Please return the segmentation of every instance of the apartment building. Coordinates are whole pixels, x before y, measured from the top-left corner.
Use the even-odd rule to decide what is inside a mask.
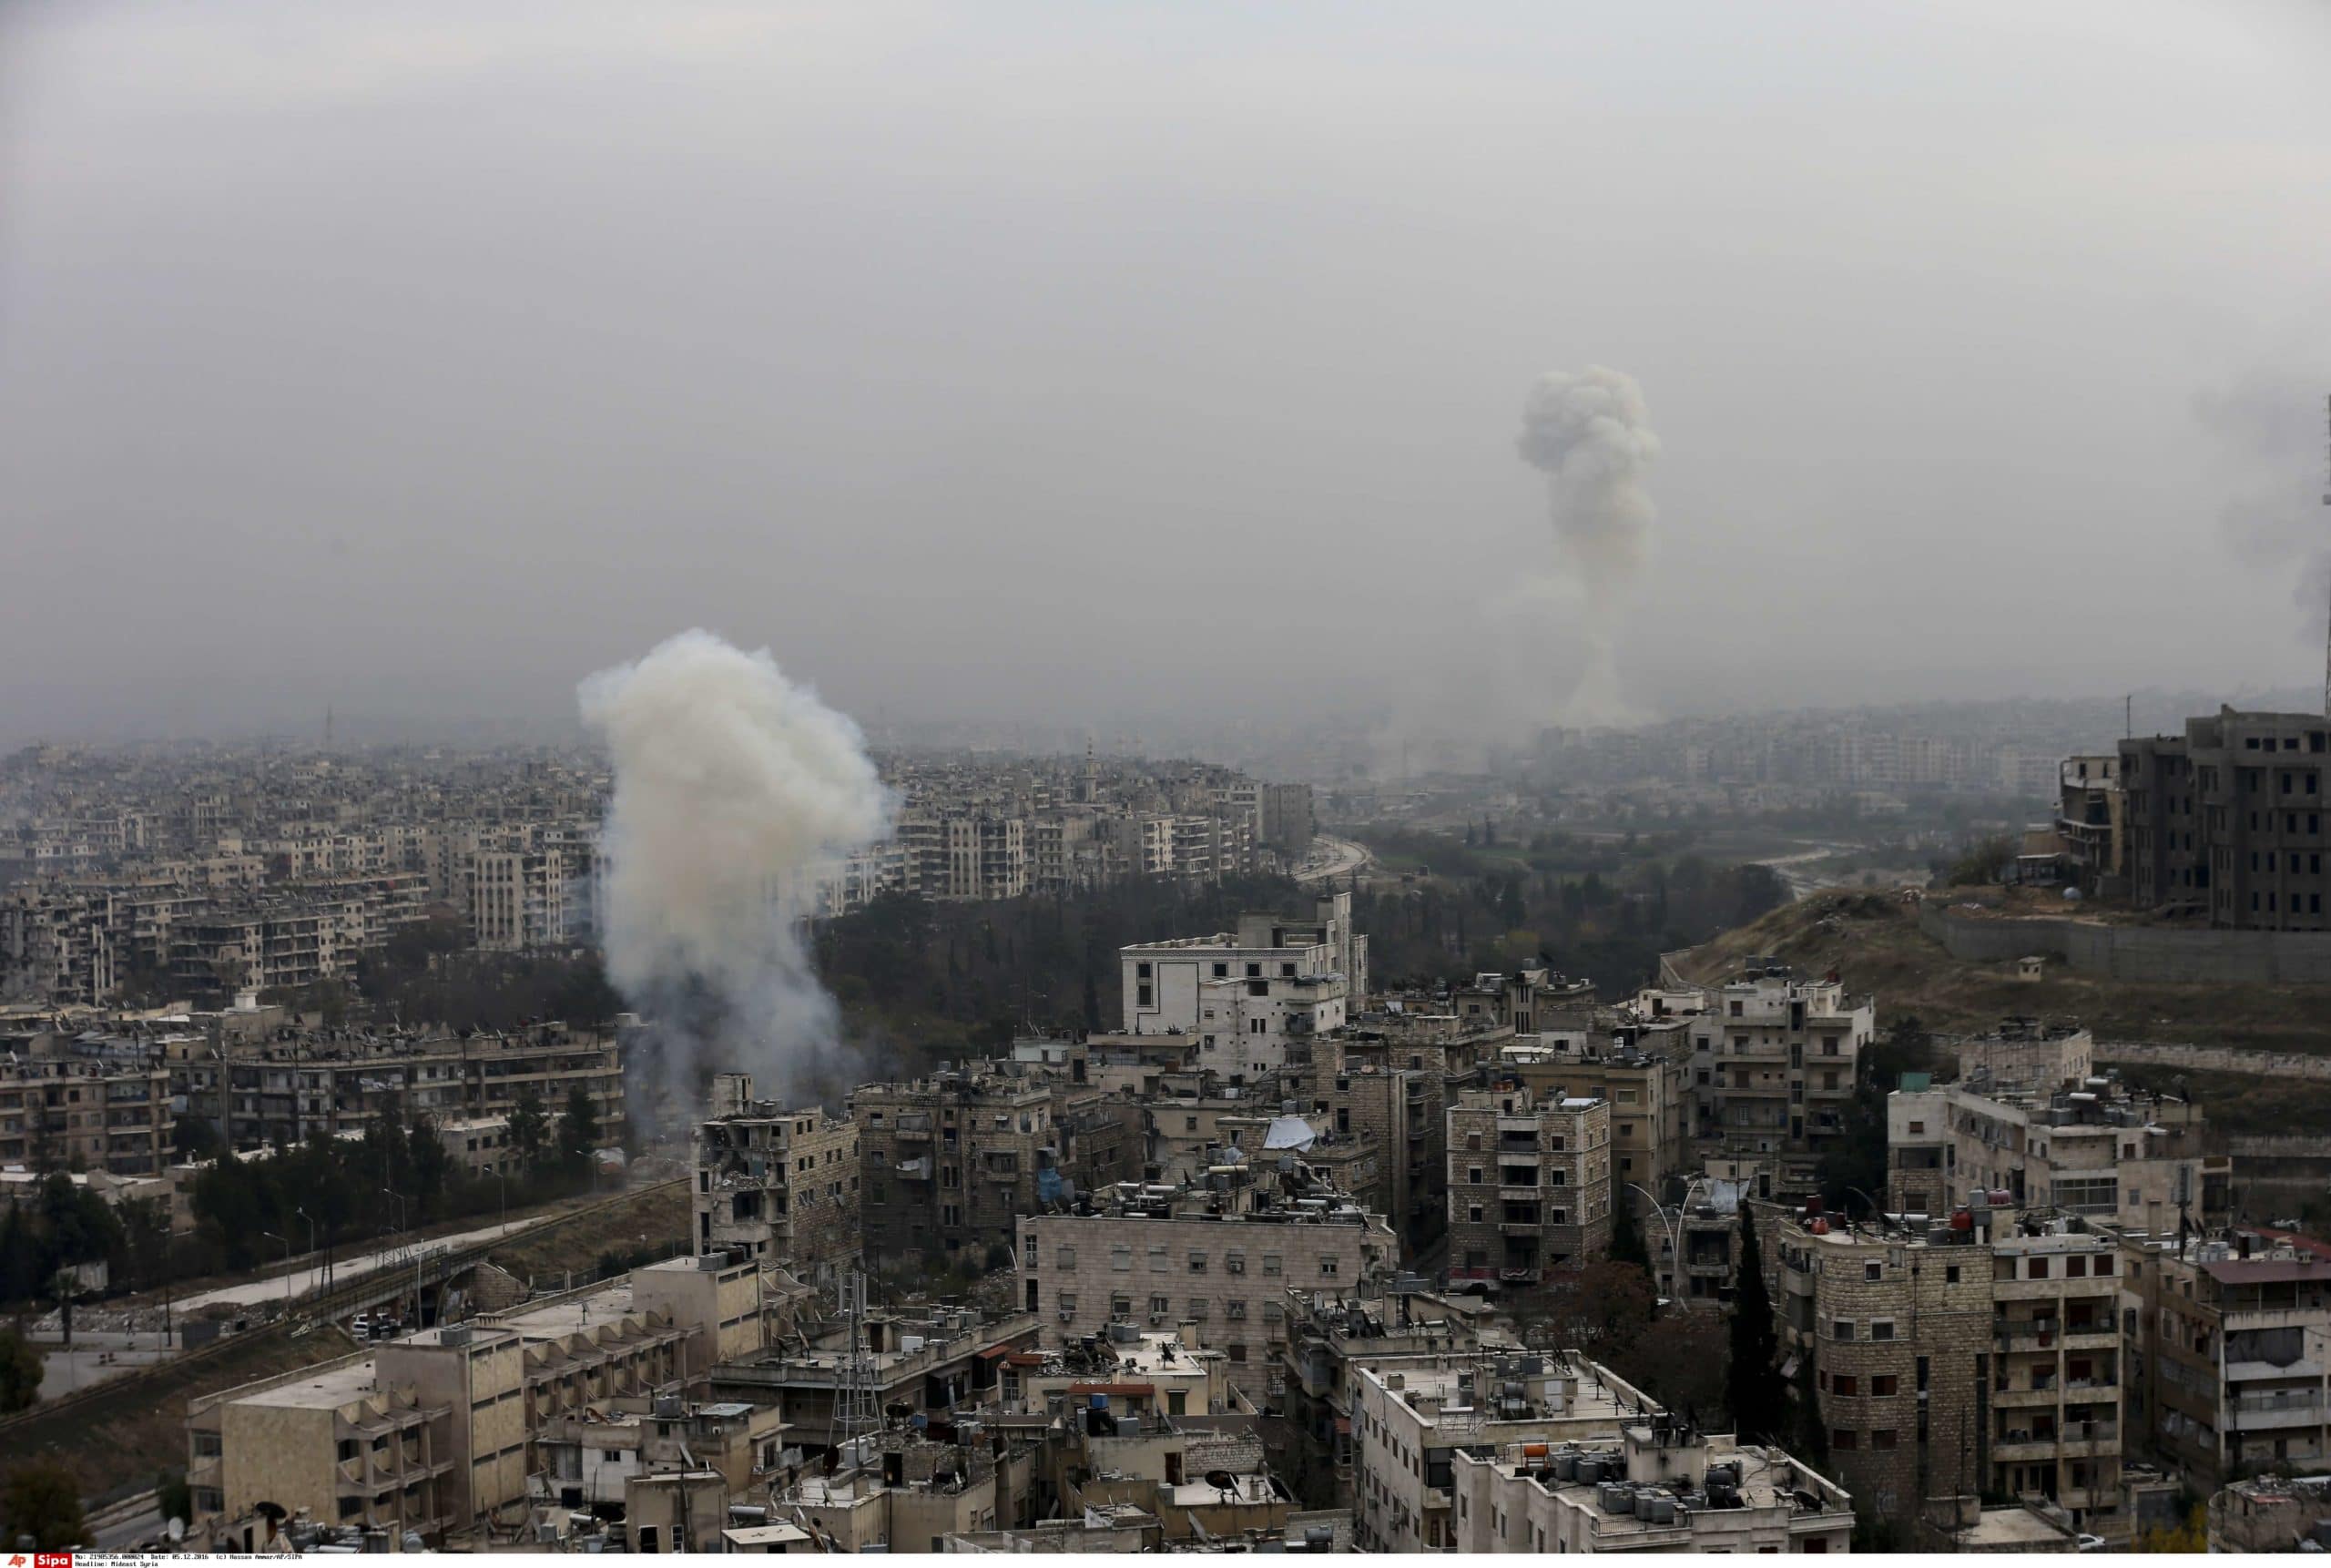
[[[1835,973],[1809,981],[1770,961],[1753,961],[1740,978],[1708,992],[1705,1012],[1689,1018],[1695,1100],[1695,1135],[1703,1154],[1778,1156],[1781,1189],[1793,1195],[1812,1191],[1817,1159],[1843,1131],[1845,1109],[1855,1089],[1861,1053],[1873,1038],[1874,1009],[1869,997],[1851,997]]]
[[[770,1346],[758,1354],[725,1360],[710,1375],[715,1398],[775,1407],[797,1444],[812,1451],[836,1448],[851,1434],[844,1430],[846,1392],[854,1382],[878,1412],[902,1410],[906,1419],[948,1420],[1003,1397],[1005,1369],[1015,1356],[1034,1359],[1040,1325],[1033,1315],[1015,1313],[989,1318],[968,1308],[937,1308],[909,1313],[875,1312],[865,1318],[854,1357],[846,1327],[835,1325],[807,1345]]]
[[[556,849],[482,850],[468,858],[466,899],[474,945],[485,952],[511,952],[567,945],[575,940],[576,918],[570,907],[570,893],[575,880],[564,852]]]
[[[1351,932],[1349,893],[1318,900],[1311,921],[1288,921],[1267,915],[1243,916],[1236,932],[1130,945],[1121,950],[1124,1009],[1123,1033],[1179,1033],[1198,1037],[1199,1064],[1238,1084],[1287,1065],[1291,1046],[1308,1047],[1318,1035],[1344,1025],[1350,1006],[1366,993],[1366,938]]]
[[[1300,1500],[1309,1508],[1354,1508],[1359,1384],[1352,1372],[1361,1363],[1382,1371],[1522,1354],[1523,1347],[1508,1328],[1489,1319],[1479,1298],[1430,1294],[1415,1279],[1401,1278],[1382,1296],[1290,1288],[1285,1298],[1288,1333],[1280,1351],[1276,1399],[1283,1422],[1277,1468]]]
[[[1679,1019],[1643,1023],[1626,1018],[1602,1029],[1536,1035],[1500,1049],[1492,1073],[1496,1078],[1520,1083],[1542,1101],[1572,1098],[1605,1100],[1611,1105],[1613,1197],[1640,1214],[1646,1214],[1669,1180],[1692,1167],[1693,1094],[1690,1034]]]
[[[2119,1320],[2120,1266],[2116,1239],[2063,1220],[2027,1218],[2016,1226],[1996,1227],[1990,1238],[1993,1318],[1984,1492],[2053,1502],[2071,1512],[2076,1528],[2116,1538],[2127,1532],[2121,1514],[2122,1351]]]
[[[160,1176],[173,1159],[175,1119],[168,1069],[142,1062],[14,1057],[0,1063],[0,1165],[102,1172],[117,1176]]]
[[[1341,1290],[1389,1273],[1400,1247],[1387,1221],[1318,1184],[1295,1160],[1297,1170],[1219,1176],[1206,1187],[1189,1190],[1125,1183],[1095,1195],[1089,1213],[1030,1215],[1020,1221],[1018,1252],[1023,1303],[1039,1317],[1047,1345],[1106,1332],[1111,1322],[1180,1329],[1185,1341],[1226,1351],[1233,1380],[1252,1400],[1267,1399],[1277,1353],[1287,1336],[1285,1292],[1291,1288]]]
[[[1370,1186],[1348,1188],[1366,1207],[1390,1218],[1412,1251],[1431,1245],[1446,1229],[1446,1078],[1437,1068],[1406,1065],[1407,1056],[1379,1040],[1357,1042],[1343,1031],[1315,1039],[1306,1090],[1309,1108],[1336,1136],[1348,1135],[1376,1151],[1376,1179]]]
[[[1362,1550],[1396,1553],[1459,1549],[1460,1523],[1454,1503],[1454,1456],[1461,1451],[1525,1442],[1547,1445],[1611,1436],[1634,1414],[1658,1414],[1660,1407],[1609,1370],[1576,1353],[1491,1355],[1480,1351],[1420,1359],[1406,1357],[1378,1366],[1362,1358],[1352,1364],[1355,1535]]]
[[[1620,1420],[1591,1441],[1556,1445],[1508,1441],[1488,1451],[1460,1448],[1450,1461],[1456,1502],[1454,1549],[1484,1553],[1630,1553],[1784,1554],[1849,1553],[1854,1524],[1852,1496],[1844,1488],[1778,1448],[1739,1444],[1728,1436],[1702,1434],[1677,1419],[1656,1413]]]
[[[2331,1392],[2325,1368],[2331,1363],[2331,1262],[2321,1244],[2272,1229],[2244,1227],[2177,1238],[2176,1234],[2122,1232],[2121,1304],[2133,1331],[2128,1420],[2153,1449],[2200,1483],[2215,1486],[2247,1470],[2317,1471],[2331,1455]]]
[[[293,1145],[315,1136],[357,1135],[382,1118],[408,1127],[423,1115],[437,1123],[507,1121],[530,1098],[551,1118],[562,1115],[577,1088],[587,1095],[605,1136],[616,1137],[626,1115],[620,1043],[611,1035],[547,1022],[502,1033],[457,1037],[420,1033],[375,1034],[353,1030],[275,1031],[169,1053],[174,1089],[186,1097],[188,1114],[219,1127],[231,1148]]]
[[[2119,747],[2119,771],[2126,820],[2129,897],[2140,907],[2202,911],[2214,928],[2279,931],[2326,931],[2323,789],[2328,726],[2323,714],[2245,712],[2224,707],[2216,715],[2188,718],[2183,736],[2124,739]]]
[[[2123,896],[2127,887],[2127,842],[2126,796],[2121,786],[2121,759],[2117,754],[2068,756],[2060,766],[2055,832],[2063,844],[2075,883],[2092,894],[2108,897]]]
[[[1050,1084],[1033,1077],[1009,1075],[977,1064],[910,1082],[860,1085],[847,1099],[846,1116],[857,1126],[866,1255],[870,1258],[917,1257],[939,1248],[951,1255],[969,1247],[975,1267],[988,1249],[1008,1249],[1020,1215],[1036,1211],[1062,1195],[1064,1149]]]
[[[723,1338],[741,1350],[758,1342],[755,1270],[723,1260],[707,1269],[689,1258],[621,1281],[591,1288],[463,1324],[422,1330],[357,1355],[193,1400],[187,1414],[194,1529],[221,1550],[250,1549],[254,1515],[263,1502],[322,1522],[417,1532],[433,1548],[460,1534],[480,1544],[523,1521],[528,1478],[543,1467],[534,1444],[555,1423],[610,1401],[679,1391]],[[684,1270],[702,1275],[701,1288],[674,1282]],[[706,1315],[675,1318],[676,1308]]]
[[[1786,1374],[1803,1398],[1809,1392],[1829,1437],[1829,1462],[1837,1477],[1885,1517],[1915,1518],[1927,1498],[1974,1494],[1983,1488],[1994,1310],[1990,1257],[1971,1228],[1906,1232],[1856,1231],[1818,1217],[1784,1219],[1775,1235],[1776,1304]]]
[[[1597,992],[1593,980],[1565,976],[1544,967],[1505,972],[1478,972],[1470,984],[1452,988],[1447,1008],[1470,1027],[1482,1027],[1493,1023],[1507,1025],[1519,1035],[1585,1028],[1593,1022]]]
[[[1491,1089],[1461,1091],[1447,1112],[1450,1278],[1522,1286],[1537,1284],[1560,1265],[1600,1257],[1608,1250],[1612,1222],[1611,1105],[1604,1099],[1562,1098],[1542,1102],[1528,1089],[1511,1084]]]
[[[1888,1207],[1898,1212],[1940,1216],[1970,1193],[1981,1192],[1989,1207],[2048,1208],[2155,1234],[2175,1231],[2180,1222],[2207,1226],[2224,1222],[2233,1197],[2230,1156],[2205,1152],[2207,1129],[2199,1108],[2175,1097],[2132,1092],[2114,1076],[2094,1076],[2045,1088],[2000,1085],[1983,1073],[1967,1082],[1922,1090],[1898,1090],[1888,1095]]]
[[[698,1124],[694,1151],[694,1239],[698,1254],[728,1253],[789,1270],[805,1280],[830,1281],[861,1257],[861,1134],[858,1125],[815,1109],[793,1110],[753,1099],[749,1074],[718,1074],[714,1090],[715,1116]]]
[[[1809,1380],[1839,1476],[1887,1513],[1921,1512],[1928,1500],[1983,1494],[2014,1496],[2065,1509],[2077,1529],[2109,1537],[2125,1536],[2120,1410],[2122,1380],[2116,1307],[2120,1271],[2117,1241],[2072,1219],[1965,1209],[1939,1226],[1855,1227],[1817,1216],[1784,1222],[1777,1234],[1783,1338],[1804,1386]]]

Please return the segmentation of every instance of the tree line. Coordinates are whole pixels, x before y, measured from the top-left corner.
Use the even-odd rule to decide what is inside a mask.
[[[190,1234],[172,1235],[168,1209],[157,1200],[132,1200],[115,1205],[56,1171],[41,1182],[36,1201],[13,1205],[0,1218],[0,1311],[56,1303],[77,1291],[66,1277],[76,1265],[105,1263],[110,1290],[148,1291],[189,1279],[248,1270],[291,1254],[329,1251],[438,1223],[550,1201],[588,1188],[602,1128],[589,1095],[578,1086],[555,1115],[532,1095],[518,1102],[509,1118],[508,1168],[499,1176],[474,1176],[455,1157],[428,1117],[376,1119],[359,1139],[317,1134],[305,1142],[249,1156],[213,1156],[195,1178],[188,1200],[194,1225]]]

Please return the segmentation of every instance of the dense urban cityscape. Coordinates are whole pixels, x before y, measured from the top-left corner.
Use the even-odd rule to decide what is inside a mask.
[[[2331,1551],[2331,334],[2321,239],[2331,233],[2331,10],[2316,0],[1451,4],[610,0],[70,0],[0,14],[0,1568],[362,1553],[2037,1554]]]

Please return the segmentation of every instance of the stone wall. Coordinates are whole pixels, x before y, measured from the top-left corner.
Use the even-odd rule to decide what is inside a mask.
[[[1919,908],[1919,930],[1961,962],[2006,962],[2031,954],[2054,958],[2079,972],[2128,981],[2331,984],[2331,932],[2188,930],[2106,924],[2074,917],[2000,918],[1964,914],[1939,899],[1929,899]]]

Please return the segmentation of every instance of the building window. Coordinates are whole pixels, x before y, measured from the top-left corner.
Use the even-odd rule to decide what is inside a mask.
[[[1833,1379],[1833,1393],[1842,1397],[1854,1397],[1858,1395],[1858,1380],[1856,1376],[1847,1374],[1837,1374]]]
[[[1852,1341],[1855,1337],[1855,1325],[1852,1320],[1837,1319],[1833,1321],[1833,1339],[1841,1342]]]
[[[1871,1393],[1873,1397],[1891,1397],[1898,1391],[1898,1378],[1895,1375],[1876,1375],[1871,1378]]]
[[[1854,1429],[1837,1428],[1833,1430],[1831,1444],[1833,1451],[1848,1451],[1856,1450],[1858,1434]]]

